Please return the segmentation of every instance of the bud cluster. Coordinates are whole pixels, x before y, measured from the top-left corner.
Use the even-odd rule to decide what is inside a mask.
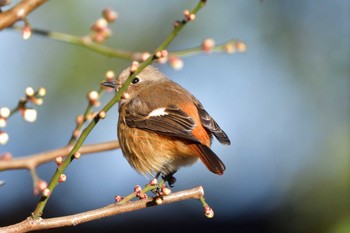
[[[244,42],[233,40],[234,41],[229,41],[229,42],[225,44],[223,48],[225,52],[231,54],[237,52],[245,52],[247,50],[247,46]]]
[[[184,10],[183,14],[185,18],[186,21],[191,21],[195,20],[196,16],[196,15],[192,13],[187,9],[185,10]]]
[[[110,23],[112,23],[116,21],[118,16],[117,12],[109,8],[107,8],[102,11],[102,18],[97,19],[92,25],[90,29],[91,31],[91,35],[90,33],[89,38],[93,41],[97,43],[102,43],[111,36],[112,32],[110,28],[108,27]]]
[[[158,51],[154,54],[154,58],[157,62],[161,64],[165,64],[168,60],[168,55],[169,55],[168,51],[164,49],[165,50]]]
[[[20,99],[18,106],[13,110],[8,109],[10,108],[4,107],[0,108],[0,128],[2,128],[6,127],[8,119],[14,112],[19,111],[21,114],[24,120],[28,122],[34,122],[37,118],[37,112],[34,108],[28,107],[27,108],[27,103],[30,102],[35,105],[42,105],[43,101],[43,98],[46,94],[46,89],[42,87],[40,88],[36,91],[31,87],[27,87],[25,91],[25,97]],[[9,138],[8,134],[0,129],[0,145],[2,145],[6,144]]]
[[[168,195],[171,194],[171,190],[172,189],[168,188],[164,183],[161,187],[157,188],[157,194],[156,192],[157,196],[154,199],[155,204],[160,205],[163,203],[163,197]],[[149,183],[152,184],[152,181]]]

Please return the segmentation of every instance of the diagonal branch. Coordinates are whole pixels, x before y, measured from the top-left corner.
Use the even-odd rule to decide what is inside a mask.
[[[24,232],[56,228],[70,226],[75,226],[79,224],[103,218],[150,207],[157,205],[152,197],[148,198],[142,199],[136,201],[130,202],[120,205],[115,204],[111,204],[104,207],[72,215],[65,216],[46,219],[38,218],[40,219],[34,219],[30,217],[19,223],[5,227],[1,228],[0,227],[0,231],[4,233]],[[189,199],[199,199],[204,196],[204,192],[203,187],[199,186],[194,188],[181,191],[173,193],[167,196],[163,196],[163,200],[162,204],[168,204]]]
[[[19,20],[24,19],[25,19],[28,14],[46,2],[48,1],[46,0],[23,0],[15,6],[8,10],[4,12],[0,13],[0,30],[1,30],[12,25]]]

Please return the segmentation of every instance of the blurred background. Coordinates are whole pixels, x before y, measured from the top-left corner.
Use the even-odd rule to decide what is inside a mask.
[[[74,227],[52,230],[44,232],[134,232],[138,231],[147,232],[161,231],[174,232],[350,232],[350,53],[350,2],[346,0],[277,1],[239,0],[208,1],[193,23],[189,23],[169,47],[171,51],[194,47],[209,37],[220,43],[236,38],[246,42],[249,48],[245,54],[205,54],[184,58],[184,68],[178,72],[166,65],[157,65],[161,70],[194,94],[231,138],[232,146],[223,146],[214,140],[213,149],[227,166],[226,173],[222,176],[211,174],[202,163],[178,171],[174,191],[190,188],[200,185],[204,186],[206,199],[215,212],[214,219],[205,218],[200,202],[192,200],[142,210],[87,223]],[[130,61],[107,57],[77,46],[34,35],[25,42],[18,31],[7,29],[0,32],[0,107],[14,107],[28,85],[36,89],[43,85],[48,91],[42,106],[38,107],[38,120],[27,124],[18,114],[12,117],[4,129],[10,136],[9,142],[0,148],[0,153],[9,152],[18,157],[49,150],[66,145],[75,126],[75,117],[83,112],[87,104],[86,95],[90,90],[97,90],[106,70],[111,69],[117,73],[129,65]],[[112,25],[113,35],[105,44],[111,47],[135,51],[152,51],[169,35],[174,20],[181,19],[183,10],[193,8],[198,1],[164,1],[160,0],[138,1],[103,0],[99,1],[63,0],[47,2],[28,17],[31,27],[81,36],[88,34],[90,26],[101,14],[102,8],[111,7],[119,13],[119,19]],[[44,217],[62,216],[98,208],[114,202],[114,196],[131,193],[135,184],[145,185],[149,180],[133,171],[119,150],[85,156],[73,162],[66,172],[68,179],[55,190],[46,207]],[[7,183],[0,187],[0,226],[13,224],[26,218],[34,209],[39,197],[33,195],[32,180],[27,170],[0,171],[0,179]],[[86,144],[116,139],[117,106],[99,123],[87,139]],[[40,178],[50,181],[56,165],[52,162],[38,167]],[[104,93],[102,100],[102,107],[114,93]]]

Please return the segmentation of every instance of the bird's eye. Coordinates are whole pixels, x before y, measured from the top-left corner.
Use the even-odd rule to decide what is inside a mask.
[[[132,81],[131,83],[134,84],[138,83],[140,80],[138,77],[135,77]]]

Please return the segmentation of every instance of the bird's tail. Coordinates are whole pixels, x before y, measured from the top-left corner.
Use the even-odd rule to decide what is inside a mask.
[[[216,174],[221,175],[223,174],[225,170],[225,166],[221,160],[219,158],[208,146],[201,144],[192,144],[192,145],[198,153],[199,157],[201,160],[210,171]]]

